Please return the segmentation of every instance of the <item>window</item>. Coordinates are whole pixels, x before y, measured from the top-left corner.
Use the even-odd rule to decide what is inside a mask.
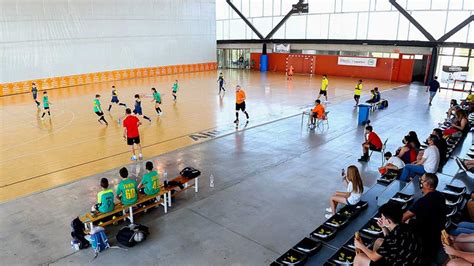
[[[444,10],[448,9],[448,6],[449,0],[430,0],[432,1],[432,5],[431,8],[435,10]],[[456,2],[455,0],[450,1],[452,2]],[[462,1],[457,1],[457,2],[461,2]]]
[[[365,11],[369,11],[370,0],[343,0],[342,7],[342,12],[352,12]]]
[[[398,16],[399,22],[398,27],[398,31],[397,40],[408,40],[408,35],[410,24],[410,23],[405,17],[400,14]]]
[[[335,8],[335,0],[308,0],[307,2],[309,6],[309,13],[313,14],[316,13],[333,13]]]
[[[330,16],[330,20],[329,39],[355,39],[356,35],[356,25],[355,21],[357,20],[357,14],[353,13],[345,13],[341,14],[334,14]]]
[[[264,36],[266,36],[272,29],[272,18],[270,17],[266,17],[262,18],[254,18],[253,20],[253,24],[258,31]],[[255,34],[253,34],[254,38],[253,36],[254,39],[258,39],[258,36]]]
[[[383,0],[378,0],[376,1],[375,10],[378,11],[390,11],[392,8],[392,6],[388,0],[387,1]]]
[[[216,21],[216,39],[218,40],[222,40],[223,38],[223,21]]]
[[[274,39],[283,39],[285,38],[285,34],[286,22],[273,36]],[[273,24],[272,28],[276,26],[283,18],[282,16],[280,17],[273,17]]]
[[[273,8],[273,0],[264,0],[263,10],[264,14],[262,15],[267,16],[272,16]]]
[[[443,47],[442,49],[441,47],[440,54],[447,55],[453,55],[454,52],[454,48],[450,47]]]
[[[286,38],[291,39],[305,39],[306,29],[306,15],[294,15],[288,19],[286,23]]]
[[[456,55],[465,56],[469,56],[470,49],[466,48],[455,48],[454,54]]]
[[[432,1],[422,0],[408,0],[407,9],[410,10],[429,10],[430,8],[430,2]]]
[[[250,13],[250,17],[262,17],[263,15],[263,0],[251,0],[251,6]]]
[[[240,19],[235,19],[237,20],[230,20],[230,24],[229,37],[231,39],[246,39],[246,27],[247,27],[244,21]]]
[[[368,13],[364,12],[365,13],[358,13],[358,21],[357,26],[358,24],[357,33],[357,39],[363,39],[363,40],[367,39],[367,35],[368,17]]]
[[[242,10],[241,1],[242,0],[233,0],[231,1],[235,7],[239,10]],[[233,9],[229,7],[232,12],[232,16],[230,17],[235,18],[240,18],[236,12],[232,10]]]
[[[448,13],[446,30],[447,32],[449,31],[455,27],[460,23],[470,16],[470,12],[466,11],[451,11]],[[465,25],[465,27],[452,36],[446,41],[450,42],[466,42],[469,27]]]
[[[307,38],[310,39],[327,39],[328,37],[328,33],[329,15],[310,15],[308,16],[307,29]]]
[[[217,20],[222,19],[228,19],[229,17],[229,7],[225,0],[216,0],[216,18]]]
[[[240,10],[242,14],[246,17],[249,17],[250,15],[249,9],[250,7],[250,3],[249,1],[251,0],[242,0],[242,8]]]
[[[397,36],[397,23],[380,23],[386,21],[391,21],[396,22],[398,19],[398,12],[375,12],[371,14],[369,24],[368,39],[383,40],[395,40]]]
[[[454,10],[458,10],[463,9],[463,1],[450,1],[449,5],[449,9]]]
[[[415,11],[417,12],[412,12],[412,16],[417,19],[420,24],[436,39],[442,36],[444,33],[446,17],[446,11]],[[423,40],[428,40],[417,29],[417,32],[413,31],[416,29],[413,25],[410,29],[410,39]]]
[[[281,0],[274,0],[273,3],[273,15],[276,16],[281,15]]]
[[[468,62],[468,58],[466,57],[455,57],[457,56],[453,57],[453,61],[452,65],[455,66],[467,66]]]

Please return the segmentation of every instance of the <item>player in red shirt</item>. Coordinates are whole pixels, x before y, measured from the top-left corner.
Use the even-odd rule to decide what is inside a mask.
[[[369,153],[368,155],[369,150],[380,151],[382,150],[382,146],[383,146],[382,142],[378,135],[374,132],[372,126],[368,126],[364,129],[366,130],[365,135],[365,141],[362,145],[363,151],[363,156],[357,161],[361,162],[365,162],[368,161],[369,157]]]
[[[126,108],[126,117],[123,121],[124,133],[123,137],[127,140],[127,144],[131,146],[132,154],[131,160],[135,161],[137,158],[135,154],[135,145],[137,146],[139,153],[139,160],[141,160],[143,156],[142,155],[142,151],[140,143],[139,131],[138,128],[141,124],[141,123],[137,117],[131,114],[132,113],[130,108]]]

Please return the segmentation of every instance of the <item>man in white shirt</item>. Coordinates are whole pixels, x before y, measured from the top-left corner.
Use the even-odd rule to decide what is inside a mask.
[[[422,175],[426,173],[436,173],[439,165],[440,157],[438,148],[434,145],[437,140],[437,136],[433,135],[430,135],[427,141],[429,146],[425,150],[421,159],[416,161],[412,164],[407,164],[403,169],[400,179],[402,181],[408,181],[416,175]]]

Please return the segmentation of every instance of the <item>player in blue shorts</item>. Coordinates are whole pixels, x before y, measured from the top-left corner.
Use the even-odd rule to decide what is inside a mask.
[[[136,115],[142,116],[143,118],[149,120],[147,121],[151,122],[151,119],[145,115],[143,115],[141,104],[140,96],[139,94],[135,94],[135,104],[133,112]]]
[[[31,92],[32,92],[32,96],[38,108],[40,109],[40,103],[37,99],[38,94],[38,90],[35,84],[36,83],[32,83],[32,87]]]
[[[122,103],[121,104],[118,98],[118,93],[115,87],[116,86],[112,86],[112,96],[110,104],[108,108],[109,113],[112,107],[112,103],[117,104],[121,106],[125,106],[123,107],[127,108],[126,104]]]

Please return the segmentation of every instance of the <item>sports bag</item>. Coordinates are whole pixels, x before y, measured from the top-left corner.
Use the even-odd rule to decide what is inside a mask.
[[[105,229],[99,226],[95,226],[91,231],[90,238],[91,245],[93,249],[96,254],[110,248],[110,244],[108,243],[108,239],[105,233]]]
[[[117,234],[116,238],[119,243],[124,246],[128,247],[132,247],[136,245],[138,243],[142,242],[146,239],[149,234],[149,230],[146,226],[138,224],[131,224],[129,225],[121,228]]]
[[[71,235],[72,239],[71,244],[75,249],[84,249],[89,247],[90,245],[89,241],[87,241],[85,237],[86,235],[84,231],[85,230],[85,226],[83,222],[78,218],[80,217],[76,217],[70,224],[71,228]]]
[[[180,173],[180,175],[186,177],[190,179],[195,178],[199,176],[200,176],[201,172],[198,170],[194,168],[190,167],[185,167]]]

